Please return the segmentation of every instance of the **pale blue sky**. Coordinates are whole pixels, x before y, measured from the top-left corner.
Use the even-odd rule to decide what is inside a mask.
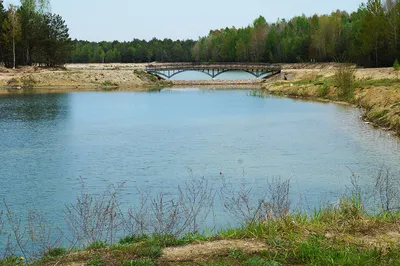
[[[280,18],[290,18],[294,16],[303,14],[307,15],[329,13],[337,9],[344,10],[351,12],[356,10],[364,0],[275,0],[200,0],[196,1],[180,0],[115,0],[111,1],[99,0],[51,0],[52,13],[60,14],[66,21],[69,27],[71,38],[82,39],[92,41],[111,40],[128,41],[136,38],[149,40],[154,37],[160,38],[183,39],[196,39],[200,36],[207,35],[210,29],[216,29],[234,26],[238,28],[251,24],[254,19],[260,15],[264,16],[268,22],[273,22]],[[19,4],[19,0],[4,0],[6,6],[10,3]]]

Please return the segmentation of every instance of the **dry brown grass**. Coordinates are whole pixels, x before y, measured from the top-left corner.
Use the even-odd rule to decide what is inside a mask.
[[[354,73],[356,80],[353,102],[365,110],[364,119],[370,122],[375,126],[394,131],[400,136],[400,80],[398,80],[395,71],[391,68],[381,68],[379,69],[357,69]],[[328,87],[327,94],[323,101],[338,101],[338,90],[335,86],[332,81],[336,69],[331,67],[330,68],[312,69],[288,69],[284,70],[280,81],[270,82],[266,82],[262,87],[267,91],[274,94],[311,99],[317,99],[320,97],[319,93],[323,85]]]

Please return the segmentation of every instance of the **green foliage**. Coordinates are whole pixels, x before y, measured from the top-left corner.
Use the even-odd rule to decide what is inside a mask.
[[[27,65],[36,64],[46,66],[58,66],[64,64],[70,60],[70,56],[72,49],[72,43],[69,37],[68,28],[64,20],[59,15],[48,13],[49,9],[49,0],[21,0],[21,7],[11,5],[6,13],[5,11],[2,2],[0,6],[0,22],[1,28],[0,51],[0,55],[5,65],[9,67],[17,65]]]
[[[348,61],[365,66],[393,66],[393,58],[399,58],[399,39],[400,3],[396,1],[369,0],[356,11],[350,14],[339,10],[326,15],[296,16],[289,20],[280,19],[273,23],[269,23],[261,16],[255,19],[251,25],[243,28],[228,28],[213,30],[206,36],[202,37],[197,41],[189,40],[153,39],[149,41],[136,39],[129,42],[94,42],[70,40],[66,23],[60,16],[49,13],[49,0],[21,0],[21,6],[17,8],[14,22],[18,21],[13,28],[1,2],[0,9],[0,23],[2,27],[0,46],[0,55],[8,67],[13,65],[13,54],[16,54],[16,65],[30,65],[34,63],[49,66],[61,65],[69,61],[76,63],[153,62],[187,62],[194,61],[217,62],[286,62],[335,61]],[[16,49],[13,53],[12,36],[16,37]]]
[[[69,30],[67,26],[61,16],[54,14],[47,14],[43,16],[43,30],[44,36],[41,42],[41,47],[43,52],[41,56],[41,60],[44,60],[45,65],[52,67],[61,65],[65,63],[69,60],[72,47],[71,41],[69,37]]]
[[[118,86],[118,84],[114,82],[107,80],[101,83],[101,85],[105,87],[113,87]]]
[[[143,259],[139,260],[133,260],[124,262],[121,266],[154,266],[158,265],[153,261],[148,259]]]
[[[170,39],[159,40],[155,38],[149,41],[135,39],[129,42],[118,42],[120,41],[106,42],[104,41],[99,43],[93,42],[73,40],[73,49],[71,59],[73,63],[112,63],[119,62],[123,63],[142,62],[150,62],[154,61],[161,62],[188,62],[192,61],[192,49],[196,41],[191,40],[179,41],[181,40],[173,41]]]
[[[162,247],[166,247],[179,246],[183,245],[188,244],[188,243],[187,239],[183,238],[179,238],[173,235],[165,234],[154,234],[152,237],[147,240],[147,243],[151,245],[154,245]]]
[[[378,250],[364,250],[355,246],[345,244],[339,245],[333,245],[321,235],[312,235],[297,246],[295,251],[297,263],[315,265],[374,265],[385,264],[382,252]]]
[[[260,257],[253,257],[251,258],[250,258],[243,263],[244,266],[280,266],[283,264]]]
[[[229,250],[229,257],[233,258],[234,259],[243,259],[245,257],[245,253],[243,251],[235,249],[236,248],[233,248]]]
[[[101,241],[98,241],[94,242],[89,245],[84,249],[88,250],[92,250],[104,248],[107,246],[105,242]]]
[[[119,244],[131,244],[143,242],[149,239],[149,237],[147,235],[143,234],[142,235],[138,235],[128,236],[121,239],[120,238]]]
[[[400,70],[400,64],[398,60],[399,59],[395,59],[394,64],[393,62],[393,67],[395,71],[396,71]]]
[[[105,264],[101,258],[96,257],[92,259],[89,262],[85,263],[85,266],[101,266],[105,265]]]
[[[395,59],[393,66],[393,68],[395,71],[397,79],[399,79],[399,76],[400,64],[398,60],[399,59]]]
[[[52,258],[62,256],[68,253],[66,249],[64,248],[54,248],[50,250],[42,257]]]
[[[144,257],[154,259],[156,259],[160,257],[162,253],[162,249],[160,246],[149,243],[144,243],[144,244],[136,246],[133,248],[133,252],[136,256],[140,257]]]
[[[244,28],[228,28],[210,31],[209,35],[199,39],[193,49],[193,61],[235,61],[246,62],[250,61],[259,62],[285,62],[289,63],[317,61],[321,62],[332,61],[348,61],[368,67],[389,66],[393,63],[393,58],[400,56],[398,48],[399,41],[400,3],[392,1],[368,0],[366,4],[362,4],[358,10],[350,14],[344,11],[338,10],[326,15],[296,16],[289,20],[281,19],[274,23],[268,23],[261,17],[255,20],[252,25]]]
[[[328,96],[330,89],[329,85],[326,83],[325,83],[319,87],[318,92],[318,97],[322,98],[326,98]]]
[[[14,256],[10,256],[10,257],[5,258],[1,260],[0,261],[0,266],[9,266],[13,265],[14,266],[21,265],[25,265],[25,259],[22,257],[19,258]]]
[[[28,89],[32,88],[35,84],[36,83],[35,79],[32,76],[29,76],[25,77],[21,78],[21,79],[23,86],[24,89]]]
[[[334,81],[338,89],[338,95],[339,99],[343,100],[350,101],[354,98],[354,86],[355,80],[354,71],[355,71],[353,67],[349,65],[341,65],[336,71],[334,77]]]

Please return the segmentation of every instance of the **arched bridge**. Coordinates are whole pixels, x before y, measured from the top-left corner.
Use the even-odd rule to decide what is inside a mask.
[[[173,63],[169,64],[151,64],[147,65],[145,71],[149,73],[163,77],[169,79],[178,74],[187,71],[198,71],[206,74],[212,78],[214,78],[223,73],[231,71],[243,71],[249,73],[258,78],[266,74],[276,74],[281,72],[281,66],[277,65],[260,63]]]

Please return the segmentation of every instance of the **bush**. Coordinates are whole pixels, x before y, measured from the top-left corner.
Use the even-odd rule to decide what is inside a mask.
[[[324,83],[318,90],[318,97],[324,98],[328,96],[329,92],[330,89],[328,84]]]
[[[394,62],[393,67],[395,71],[396,69],[396,71],[400,70],[400,64],[397,58]]]
[[[62,256],[68,253],[68,251],[64,248],[54,248],[50,250],[42,257],[47,257],[52,258]]]
[[[129,236],[122,238],[119,242],[119,244],[132,244],[142,242],[148,239],[149,237],[147,235],[143,234],[141,235],[135,235]]]
[[[355,69],[350,65],[341,65],[337,70],[334,76],[334,80],[336,85],[338,89],[338,93],[337,94],[340,100],[352,101],[354,98],[354,88],[355,78],[354,73]]]
[[[398,80],[398,73],[400,69],[400,64],[397,58],[394,62],[393,67],[393,68],[395,71],[397,78]]]
[[[94,250],[104,248],[107,246],[105,242],[101,241],[96,241],[92,243],[86,247],[86,250]]]

